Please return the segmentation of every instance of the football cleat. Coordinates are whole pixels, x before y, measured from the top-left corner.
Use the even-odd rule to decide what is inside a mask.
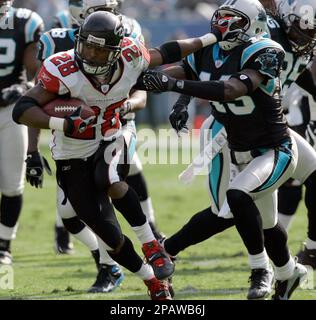
[[[124,275],[121,269],[118,265],[112,265],[101,264],[100,269],[95,282],[88,290],[89,293],[107,293],[112,291],[118,287],[124,279]]]
[[[159,280],[155,277],[149,280],[144,280],[144,282],[148,289],[148,293],[150,296],[152,300],[172,300],[168,287],[169,287],[168,282],[164,280]]]
[[[0,250],[0,265],[11,265],[12,263],[12,256],[10,252],[11,251],[6,251]]]
[[[161,280],[166,279],[172,275],[174,271],[174,265],[168,255],[163,248],[158,242],[157,240],[153,240],[153,241],[143,244],[142,249],[143,252],[145,256],[147,263],[150,264],[153,269],[155,275],[158,280]]]
[[[314,269],[316,269],[316,249],[309,249],[307,248],[305,242],[303,245],[303,249],[299,251],[297,255],[298,261],[301,264],[305,265],[309,265]]]
[[[293,292],[299,285],[302,282],[307,278],[307,270],[305,266],[301,264],[296,262],[296,264],[293,275],[288,279],[283,281],[279,280],[278,279],[275,283],[275,293],[272,298],[274,300],[289,300]]]
[[[273,272],[267,269],[253,269],[252,268],[250,278],[249,276],[250,287],[248,291],[247,299],[250,300],[262,300],[268,297],[272,290],[272,288],[274,277]]]
[[[55,226],[55,249],[57,254],[73,254],[74,252],[73,248],[74,250],[73,244],[70,240],[70,236],[68,231],[63,227],[59,227]]]

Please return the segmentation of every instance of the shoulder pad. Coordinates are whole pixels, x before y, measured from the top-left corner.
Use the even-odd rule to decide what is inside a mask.
[[[16,13],[16,17],[20,19],[27,19],[31,16],[32,12],[32,11],[26,8],[17,8]]]
[[[251,44],[249,45],[243,50],[241,58],[241,68],[243,68],[248,61],[255,58],[256,54],[262,50],[269,49],[275,49],[284,53],[284,50],[282,46],[276,42],[268,38],[264,38],[262,37],[260,38],[252,38],[251,40]]]
[[[27,43],[31,42],[35,42],[39,40],[40,35],[42,32],[44,28],[44,23],[41,17],[35,12],[31,12],[31,13],[25,25],[25,42]]]
[[[147,49],[144,45],[140,40],[141,39],[137,39],[130,37],[125,37],[123,40],[121,47],[122,47],[122,54],[123,60],[133,65],[134,68],[139,68],[143,70],[147,68],[150,62],[150,55]]]
[[[61,28],[71,28],[72,26],[72,25],[69,13],[69,12],[65,10],[60,12],[55,17],[58,24]]]

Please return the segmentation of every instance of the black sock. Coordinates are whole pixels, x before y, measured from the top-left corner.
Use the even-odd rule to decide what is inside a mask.
[[[146,201],[144,200],[148,199],[148,191],[145,179],[141,171],[140,173],[136,174],[137,175],[128,176],[126,179],[127,184],[134,189],[137,194],[140,201]]]
[[[308,212],[308,238],[314,241],[316,241],[316,173],[314,173],[306,180],[305,184],[306,188],[305,195],[305,204],[307,208]]]
[[[69,232],[72,234],[76,234],[80,232],[85,228],[85,224],[76,216],[73,216],[75,217],[64,219],[63,217],[62,219],[64,226],[67,230]]]
[[[127,192],[126,193],[123,198],[117,199],[112,199],[112,202],[115,207],[124,217],[132,227],[140,226],[144,225],[146,221],[146,217],[142,210],[138,197],[136,193],[133,189],[129,187]]]
[[[0,213],[0,222],[4,225],[10,228],[13,228],[16,224],[20,215],[23,201],[23,196],[21,195],[12,197],[8,197],[4,195],[3,194],[1,198]]]
[[[290,253],[287,244],[287,235],[286,231],[279,222],[274,228],[264,230],[264,242],[267,253],[270,259],[271,259],[275,266],[280,267],[285,265],[289,261],[290,257]]]
[[[234,219],[228,219],[220,218],[214,214],[211,210],[211,208],[208,208],[192,216],[188,223],[183,226],[180,230],[169,238],[165,240],[164,245],[165,248],[168,253],[175,256],[181,251],[192,245],[199,243],[213,236],[214,235],[223,231],[234,225]]]
[[[227,191],[227,200],[234,217],[235,221],[236,227],[247,249],[249,254],[254,255],[261,253],[264,249],[264,239],[262,227],[262,222],[261,218],[260,213],[254,202],[249,195],[242,191],[233,189]]]
[[[119,252],[119,253],[115,254],[111,252],[108,252],[111,257],[118,263],[133,273],[139,271],[142,266],[143,262],[139,255],[136,252],[131,241],[128,237],[124,235],[124,243]]]

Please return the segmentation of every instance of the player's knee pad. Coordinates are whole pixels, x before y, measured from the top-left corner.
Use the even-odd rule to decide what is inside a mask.
[[[279,188],[278,193],[278,211],[283,214],[286,215],[294,215],[298,207],[300,201],[302,197],[302,186],[284,186],[284,185]]]
[[[64,226],[67,230],[69,232],[72,234],[77,234],[82,231],[85,227],[85,225],[76,215],[75,217],[64,219],[62,219]]]
[[[67,199],[66,203],[63,202],[65,196],[63,190],[59,187],[58,186],[57,195],[57,214],[63,219],[69,219],[74,217],[77,216],[69,200]]]

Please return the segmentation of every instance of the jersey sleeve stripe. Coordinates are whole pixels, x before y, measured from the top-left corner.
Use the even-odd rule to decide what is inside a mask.
[[[58,20],[60,21],[62,29],[63,28],[68,28],[72,27],[70,26],[68,17],[64,11],[60,13],[57,16]]]
[[[191,54],[187,57],[187,61],[189,65],[194,72],[197,77],[198,77],[198,74],[196,68],[195,59],[194,54]]]
[[[44,60],[55,53],[54,51],[55,49],[55,45],[52,39],[47,34],[43,34],[40,39],[40,40],[42,43],[44,48],[43,53],[41,59]]]
[[[276,78],[269,80],[266,85],[260,84],[259,87],[262,91],[270,96],[273,96],[278,83]]]
[[[34,42],[34,36],[36,31],[43,23],[43,21],[39,15],[34,12],[33,12],[30,18],[27,22],[25,26],[25,42],[27,43]]]
[[[265,39],[251,45],[244,50],[241,59],[241,69],[251,57],[252,56],[259,51],[267,47],[274,47],[283,50],[282,46],[275,42],[270,39]]]

